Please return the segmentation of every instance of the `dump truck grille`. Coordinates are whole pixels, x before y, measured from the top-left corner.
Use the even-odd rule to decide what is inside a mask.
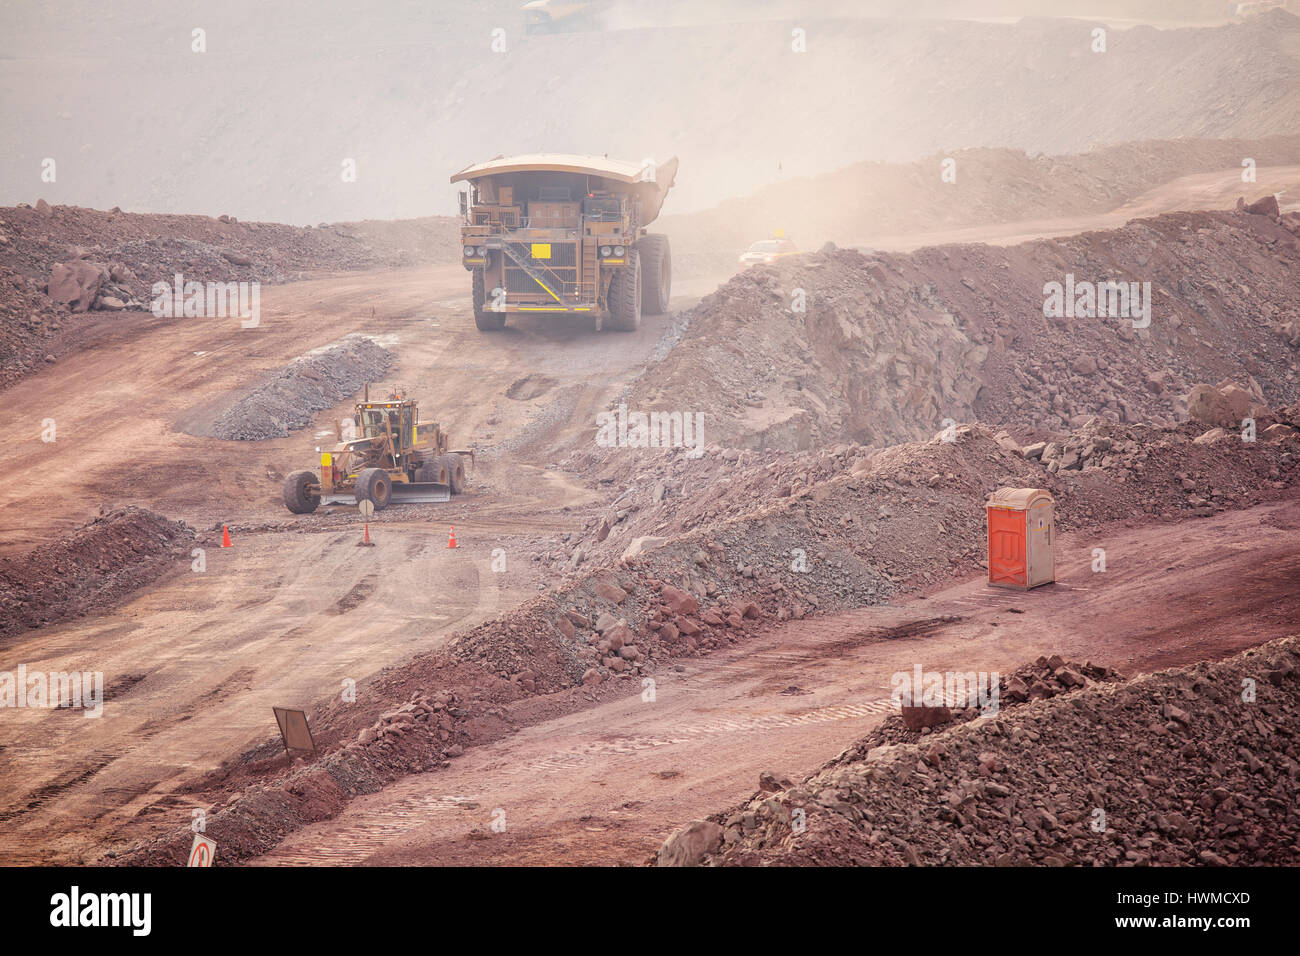
[[[576,295],[578,282],[577,257],[577,243],[550,243],[550,258],[533,258],[536,264],[552,273],[559,281],[561,288],[553,288],[554,292],[566,296]],[[507,294],[537,294],[549,297],[540,285],[513,261],[507,258],[505,264],[505,279]]]

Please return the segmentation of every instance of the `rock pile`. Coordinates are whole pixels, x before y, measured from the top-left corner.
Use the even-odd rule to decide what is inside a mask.
[[[40,546],[24,554],[0,558],[0,637],[62,621],[93,611],[100,612],[151,581],[188,553],[195,534],[184,524],[140,508],[128,507],[106,513],[61,539]]]
[[[1101,683],[1053,697],[1003,707],[995,717],[964,722],[915,742],[859,745],[800,782],[774,791],[763,786],[744,804],[697,823],[666,841],[658,859],[665,864],[769,865],[1295,865],[1300,847],[1300,637],[1263,644],[1222,662],[1170,669],[1126,681]]]
[[[456,724],[456,694],[447,690],[441,690],[431,695],[414,691],[407,703],[389,712],[382,713],[373,724],[360,730],[355,743],[349,746],[356,749],[381,742],[387,738],[400,738],[414,728],[419,723],[426,725],[431,730],[436,727],[438,740],[445,744],[450,740]]]

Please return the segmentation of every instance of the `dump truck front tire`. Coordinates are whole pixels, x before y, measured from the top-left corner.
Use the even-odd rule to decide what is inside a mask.
[[[643,314],[654,315],[668,312],[671,293],[671,261],[668,237],[660,234],[651,234],[643,237],[637,244],[642,269],[641,282],[641,306]]]
[[[504,328],[506,320],[506,313],[493,311],[485,307],[486,292],[484,270],[475,268],[472,272],[472,291],[475,323],[479,331],[500,331]]]
[[[291,473],[285,478],[283,485],[283,499],[289,510],[296,514],[307,514],[315,511],[321,500],[319,493],[312,493],[309,486],[318,485],[317,476],[312,472],[304,470]]]
[[[642,273],[640,256],[637,250],[629,250],[627,254],[627,264],[612,279],[609,292],[609,316],[608,327],[617,331],[635,331],[640,325],[642,307],[641,292]]]
[[[364,500],[370,500],[376,511],[384,509],[390,502],[392,489],[391,478],[385,470],[378,468],[369,468],[361,471],[357,479],[355,491],[355,499],[358,504]]]

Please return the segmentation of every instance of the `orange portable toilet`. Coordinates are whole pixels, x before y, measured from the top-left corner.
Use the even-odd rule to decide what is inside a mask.
[[[989,585],[1027,590],[1054,581],[1054,500],[1047,490],[1027,488],[1001,488],[994,492],[987,502],[988,562]]]

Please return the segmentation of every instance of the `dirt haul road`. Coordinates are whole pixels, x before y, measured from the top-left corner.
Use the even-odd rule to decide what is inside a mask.
[[[108,705],[101,720],[67,710],[7,710],[0,759],[0,858],[10,863],[75,858],[119,824],[169,796],[176,785],[274,731],[272,705],[305,706],[416,652],[436,648],[452,628],[472,626],[537,593],[537,577],[526,555],[533,536],[563,534],[574,520],[561,509],[585,504],[594,495],[544,468],[546,442],[591,421],[607,394],[637,373],[671,319],[650,316],[635,335],[592,334],[589,326],[525,318],[501,336],[484,336],[473,328],[466,272],[456,267],[335,277],[264,290],[261,327],[245,331],[232,319],[163,320],[137,314],[102,326],[100,342],[6,391],[4,402],[16,435],[0,448],[5,550],[21,551],[79,525],[105,505],[138,504],[200,528],[207,570],[196,574],[186,567],[107,615],[21,634],[0,645],[0,671],[102,671]],[[295,357],[358,330],[372,334],[398,356],[385,381],[404,383],[421,401],[422,416],[448,423],[455,444],[511,442],[512,452],[481,459],[467,495],[406,520],[396,508],[371,527],[377,547],[357,549],[363,531],[353,518],[289,515],[271,478],[315,461],[313,428],[265,442],[226,442],[184,434],[174,425],[197,408],[250,386]],[[501,546],[511,557],[506,575],[490,571],[491,551]],[[350,412],[350,401],[316,418],[317,425]],[[234,532],[234,549],[219,548],[221,524]],[[46,418],[56,422],[56,442],[40,441]],[[553,392],[563,394],[563,416],[548,414]],[[456,525],[460,548],[447,551],[448,525]]]
[[[1064,535],[1058,549],[1058,583],[1029,593],[992,589],[977,578],[895,607],[876,607],[789,623],[740,647],[657,675],[653,702],[639,693],[534,726],[494,745],[472,749],[443,771],[413,776],[377,794],[357,798],[338,818],[307,827],[255,862],[263,865],[642,864],[674,828],[750,795],[762,770],[796,779],[838,753],[890,713],[891,675],[921,665],[928,671],[1007,671],[1042,654],[1110,664],[1126,675],[1233,654],[1242,648],[1294,632],[1299,615],[1300,499],[1201,520],[1139,529],[1113,528],[1103,537]],[[1107,549],[1107,571],[1092,572],[1094,546]]]

